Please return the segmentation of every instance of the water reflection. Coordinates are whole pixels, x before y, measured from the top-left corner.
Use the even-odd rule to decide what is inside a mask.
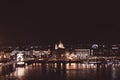
[[[10,73],[10,74],[0,76],[0,80],[119,80],[120,76],[119,77],[120,73],[120,65],[118,64],[110,65],[104,64],[100,65],[92,64],[87,64],[73,63],[69,64],[71,63],[46,63],[48,64],[42,63],[44,64],[40,63],[37,63],[35,64],[35,63],[28,66],[24,67],[20,67],[16,68],[16,70],[15,71]],[[1,70],[3,68],[0,68],[0,72]]]
[[[0,65],[0,75],[2,75],[2,67]]]
[[[18,77],[20,77],[24,76],[25,72],[24,73],[25,69],[26,68],[16,68],[16,73]]]

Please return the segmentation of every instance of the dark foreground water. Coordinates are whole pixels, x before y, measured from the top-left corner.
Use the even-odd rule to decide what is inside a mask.
[[[109,65],[100,65],[100,66],[92,64],[74,64],[76,63],[68,64],[41,64],[39,63],[35,64],[35,63],[28,66],[24,67],[18,67],[12,72],[8,74],[2,75],[0,75],[0,80],[120,80],[120,66],[119,64]],[[2,72],[2,67],[0,67],[0,72]]]

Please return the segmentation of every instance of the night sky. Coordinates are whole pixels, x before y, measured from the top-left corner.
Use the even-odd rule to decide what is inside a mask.
[[[45,43],[49,44],[54,43],[60,40],[61,40],[66,43],[120,43],[120,35],[119,37],[120,31],[120,24],[110,24],[112,23],[104,24],[96,24],[96,23],[92,14],[92,11],[89,11],[89,9],[87,13],[87,10],[83,12],[83,10],[69,7],[58,7],[60,8],[46,6],[42,7],[41,7],[37,4],[13,4],[9,3],[7,4],[2,6],[0,16],[0,44],[28,44]]]

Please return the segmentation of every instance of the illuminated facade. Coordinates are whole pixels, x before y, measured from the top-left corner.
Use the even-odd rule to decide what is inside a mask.
[[[1,53],[0,51],[0,61],[5,61],[10,60],[10,52],[6,52],[2,51]]]
[[[64,49],[65,48],[62,42],[60,41],[58,45],[56,43],[55,46],[55,50],[59,49],[57,48]]]
[[[48,58],[48,56],[49,56],[51,52],[49,48],[48,50],[36,50],[38,51],[34,50],[33,51],[33,55],[36,56],[36,59],[41,59]]]
[[[59,49],[58,48],[57,44],[55,44],[55,50]]]
[[[87,59],[90,55],[90,49],[75,49],[75,52],[78,58],[81,59]]]

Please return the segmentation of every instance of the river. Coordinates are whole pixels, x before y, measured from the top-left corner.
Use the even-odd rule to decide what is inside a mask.
[[[33,63],[33,64],[23,67],[16,67],[15,70],[9,73],[7,73],[3,75],[2,72],[3,67],[0,67],[0,71],[1,75],[0,76],[0,80],[120,80],[120,64],[114,64],[110,65],[104,64],[100,65],[92,64],[87,64],[73,63],[69,64],[55,63],[44,64],[38,63]]]

